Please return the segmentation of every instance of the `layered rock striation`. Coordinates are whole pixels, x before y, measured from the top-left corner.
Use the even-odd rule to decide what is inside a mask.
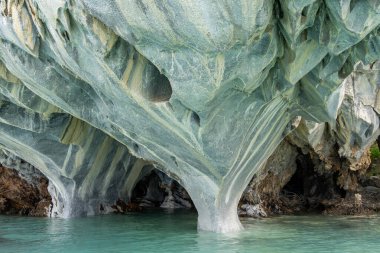
[[[339,154],[356,161],[363,151],[379,134],[378,68],[372,68],[380,56],[380,5],[375,1],[266,0],[238,1],[197,0],[185,1],[102,1],[94,0],[60,1],[31,0],[19,1],[5,0],[1,3],[0,32],[1,86],[0,131],[0,144],[6,149],[34,165],[49,179],[57,192],[57,214],[63,216],[97,213],[99,203],[122,196],[130,197],[131,190],[139,178],[154,167],[175,179],[187,190],[199,214],[198,225],[200,229],[221,232],[235,231],[241,229],[236,210],[241,195],[253,176],[260,172],[268,158],[285,137],[298,125],[300,116],[306,122],[312,122],[304,129],[309,135],[303,139],[314,148],[318,143],[319,129],[328,123],[336,132],[342,147]],[[363,74],[354,77],[350,89],[345,80],[354,70]],[[371,67],[354,68],[358,64]]]

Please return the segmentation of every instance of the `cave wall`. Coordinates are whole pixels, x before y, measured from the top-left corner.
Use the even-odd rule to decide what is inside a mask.
[[[47,178],[32,165],[5,151],[0,151],[0,214],[15,215],[42,216],[50,216],[52,208],[52,200],[48,190],[48,186],[49,182]]]
[[[345,91],[341,106],[338,111],[336,121],[331,123],[318,123],[301,119],[298,123],[298,127],[285,138],[261,170],[252,180],[244,193],[240,202],[239,209],[240,214],[256,217],[265,217],[269,215],[306,212],[323,212],[329,214],[360,214],[377,212],[379,208],[380,191],[378,181],[378,175],[371,175],[371,159],[370,148],[376,141],[379,135],[379,107],[378,98],[380,83],[380,62],[376,62],[370,65],[356,64],[353,72],[344,80],[343,85]],[[358,209],[356,197],[360,199],[361,205]],[[372,166],[378,166],[377,162]]]
[[[188,191],[198,211],[200,229],[224,232],[242,229],[235,210],[241,195],[253,176],[260,172],[267,160],[284,138],[298,126],[300,116],[311,125],[305,132],[316,131],[327,123],[333,127],[338,116],[339,127],[340,141],[346,145],[340,155],[357,160],[378,132],[378,114],[372,112],[370,107],[378,108],[378,82],[369,86],[366,77],[378,74],[378,69],[363,68],[364,76],[354,82],[353,94],[376,92],[376,99],[360,108],[361,114],[351,112],[354,103],[343,99],[348,89],[344,81],[361,61],[366,67],[380,58],[379,29],[380,6],[374,1],[267,0],[239,1],[196,0],[179,2],[109,1],[88,0],[64,1],[27,0],[23,1],[6,0],[1,2],[0,30],[1,88],[1,143],[4,148],[16,154],[39,168],[55,186],[67,210],[70,203],[87,206],[80,201],[99,203],[95,196],[106,196],[113,177],[118,178],[131,168],[135,171],[125,187],[132,187],[146,161],[176,180]],[[72,208],[76,211],[58,211],[67,216],[95,212],[93,208]],[[354,129],[355,139],[345,128]],[[309,138],[317,138],[312,132]],[[356,152],[349,151],[355,145]],[[104,182],[106,186],[98,188]]]

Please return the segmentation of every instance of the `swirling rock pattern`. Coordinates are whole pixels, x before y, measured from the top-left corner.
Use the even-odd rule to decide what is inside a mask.
[[[378,1],[264,0],[193,0],[189,1],[113,0],[106,1],[92,0],[2,0],[1,5],[0,29],[1,87],[1,142],[3,146],[38,167],[58,188],[64,202],[79,203],[76,199],[89,200],[86,195],[104,193],[98,184],[106,170],[118,170],[108,164],[123,164],[120,169],[129,168],[123,156],[142,158],[181,183],[191,196],[199,213],[198,224],[200,229],[222,232],[234,231],[242,229],[235,210],[239,199],[249,181],[288,133],[296,127],[296,115],[317,123],[328,122],[334,125],[345,94],[344,79],[351,73],[356,63],[371,64],[380,58],[380,5]],[[374,114],[367,128],[362,123],[363,140],[378,133],[378,114]],[[361,81],[357,81],[354,89],[359,91],[368,87]],[[347,115],[340,114],[341,120],[347,122]]]

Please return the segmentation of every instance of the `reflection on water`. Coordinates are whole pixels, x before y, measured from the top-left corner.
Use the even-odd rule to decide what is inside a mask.
[[[11,240],[4,238],[0,237],[0,246],[2,246],[7,243],[11,243]]]
[[[139,214],[99,216],[86,218],[58,219],[0,216],[0,253],[32,252],[90,252],[94,253],[121,252],[272,252],[380,252],[380,217],[337,217],[315,216],[287,216],[268,219],[257,220],[245,218],[241,220],[246,229],[238,233],[224,234],[218,234],[207,232],[196,232],[196,213],[188,211],[176,211],[171,213],[162,211],[150,211]]]

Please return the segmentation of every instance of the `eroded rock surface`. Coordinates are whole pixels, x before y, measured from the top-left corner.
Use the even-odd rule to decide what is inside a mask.
[[[200,229],[227,232],[241,229],[236,210],[241,195],[253,176],[259,174],[266,161],[285,137],[297,126],[295,118],[301,116],[305,122],[313,122],[306,130],[314,150],[319,140],[314,132],[329,123],[336,131],[341,149],[338,154],[350,160],[351,168],[378,133],[378,81],[370,83],[365,80],[379,75],[378,68],[366,67],[354,69],[363,72],[352,87],[352,99],[344,100],[344,96],[349,89],[344,82],[360,61],[365,66],[374,66],[374,62],[380,58],[380,5],[375,1],[262,0],[246,1],[193,0],[189,1],[100,1],[96,0],[58,1],[31,0],[19,1],[1,1],[0,38],[1,79],[0,142],[4,149],[11,151],[35,166],[48,178],[57,191],[57,214],[63,216],[97,213],[100,204],[121,196],[130,197],[131,190],[138,179],[145,174],[144,164],[150,164],[177,180],[189,193],[198,211]],[[371,100],[359,94],[372,94]],[[359,112],[352,112],[353,105]]]
[[[334,215],[354,215],[373,214],[380,211],[380,176],[378,164],[374,164],[370,168],[368,162],[361,164],[360,170],[350,171],[350,165],[344,158],[337,156],[337,148],[330,154],[325,153],[329,158],[334,157],[335,162],[332,170],[331,164],[319,159],[316,153],[310,150],[306,153],[292,143],[288,137],[276,150],[258,176],[253,178],[240,200],[238,212],[240,216],[259,217],[270,217],[275,215],[312,213]],[[370,161],[369,152],[364,152],[362,160]],[[354,163],[357,169],[358,163]]]
[[[371,164],[370,149],[371,145],[376,142],[379,135],[379,121],[377,100],[380,85],[379,70],[379,62],[366,66],[357,64],[353,73],[348,76],[343,83],[345,93],[342,101],[342,105],[338,111],[336,122],[317,123],[300,119],[298,126],[282,143],[268,160],[266,164],[249,185],[241,200],[240,213],[244,215],[259,217],[276,214],[304,212],[308,211],[321,212],[328,214],[358,214],[375,212],[379,211],[380,185],[377,180],[378,176],[368,173]],[[377,162],[374,166],[378,166]]]
[[[48,191],[48,179],[36,170],[23,170],[23,174],[14,169],[7,168],[0,166],[0,214],[13,214],[33,216],[46,216],[50,215],[51,207],[51,197]],[[32,171],[32,174],[27,173]]]

